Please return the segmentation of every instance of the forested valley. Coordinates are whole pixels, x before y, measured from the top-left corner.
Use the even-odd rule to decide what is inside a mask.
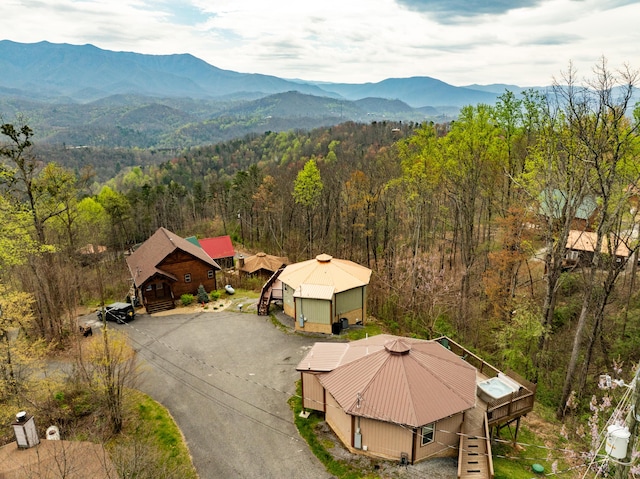
[[[369,313],[390,333],[427,338],[447,335],[503,369],[512,369],[538,385],[537,399],[563,419],[578,425],[598,389],[598,378],[604,374],[629,381],[640,355],[640,296],[637,283],[638,205],[640,198],[640,110],[630,103],[638,74],[632,71],[612,72],[603,61],[584,85],[570,67],[547,97],[533,90],[517,95],[506,91],[495,105],[464,106],[457,120],[449,123],[352,122],[308,131],[269,132],[172,153],[168,161],[139,161],[125,155],[116,176],[105,182],[96,180],[101,160],[98,156],[81,165],[34,154],[34,132],[26,125],[6,123],[2,126],[2,178],[0,252],[2,368],[2,396],[20,390],[16,366],[22,360],[8,340],[8,329],[22,321],[32,348],[66,343],[78,306],[101,295],[116,294],[114,277],[125,278],[123,252],[148,238],[160,225],[185,237],[229,234],[241,250],[287,256],[295,262],[326,253],[365,265],[374,271],[369,289]],[[568,241],[574,230],[592,232],[595,243],[589,256],[573,263]],[[97,262],[78,252],[88,244],[109,246],[108,260]],[[17,302],[28,311],[11,312]]]

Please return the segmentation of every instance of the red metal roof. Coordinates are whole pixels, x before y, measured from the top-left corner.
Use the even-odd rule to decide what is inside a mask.
[[[313,348],[299,365],[297,370],[306,370],[305,359],[308,366],[312,361],[325,367],[330,367],[331,360],[341,364],[331,371],[320,375],[319,379],[324,388],[333,396],[346,413],[415,427],[419,427],[474,407],[476,395],[476,369],[437,342],[383,335],[380,339],[368,343],[371,338],[350,343],[363,343],[353,348],[338,344],[332,353],[328,347]],[[350,359],[347,352],[350,348],[355,354]]]
[[[235,252],[230,236],[226,235],[217,237],[201,239],[198,240],[203,250],[214,260],[234,256]]]

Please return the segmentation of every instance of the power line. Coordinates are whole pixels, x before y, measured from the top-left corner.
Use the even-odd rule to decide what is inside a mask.
[[[128,327],[149,338],[153,343],[157,343],[176,353],[185,357],[203,367],[208,368],[268,390],[296,398],[312,400],[294,392],[281,390],[274,387],[237,374],[209,363],[183,351],[160,339],[126,322]],[[183,378],[171,373],[165,368],[159,365],[157,361],[147,358],[151,362],[157,365],[161,370],[165,371],[177,380],[203,396],[208,398],[220,405],[236,412],[242,416],[265,426],[296,441],[300,440],[287,433],[278,430],[267,424],[240,411],[210,395],[196,389],[191,385],[185,382]],[[597,458],[597,454],[578,452],[568,449],[551,447],[510,441],[499,439],[493,439],[476,435],[470,435],[459,432],[436,429],[439,432],[457,435],[461,437],[472,436],[479,439],[520,445],[524,447],[534,447],[541,449],[573,455],[577,457],[588,455],[594,458],[592,462]],[[160,356],[162,360],[170,364],[181,371],[228,396],[290,425],[291,422],[233,394],[197,376],[164,357]],[[416,428],[402,424],[381,416],[381,419],[403,428],[414,435],[418,434]],[[497,454],[492,456],[513,460],[544,460],[548,462],[548,458],[532,457],[501,456]],[[148,345],[134,339],[133,341],[156,356]],[[326,403],[324,406],[342,409],[337,406]],[[453,447],[439,442],[447,447]],[[486,453],[482,455],[488,456],[490,454]]]
[[[150,362],[154,364],[159,369],[193,391],[205,398],[210,400],[220,406],[230,410],[243,417],[261,425],[290,439],[299,442],[299,439],[266,423],[239,410],[208,393],[197,388],[182,377],[172,372],[167,368],[161,365],[156,360],[149,358],[145,358]],[[161,358],[182,372],[205,384],[246,404],[277,419],[284,421],[289,425],[292,424],[283,418],[257,406],[241,399],[234,395],[216,386],[186,370],[175,363],[170,361],[165,358]]]

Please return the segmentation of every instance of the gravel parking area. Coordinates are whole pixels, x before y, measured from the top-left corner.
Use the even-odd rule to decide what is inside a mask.
[[[225,311],[203,312],[182,314],[140,315],[128,325],[113,325],[127,332],[145,364],[144,381],[138,386],[168,408],[185,436],[197,470],[201,479],[234,478],[331,478],[309,449],[305,441],[298,435],[287,400],[293,394],[298,374],[295,367],[316,339],[286,333],[274,327],[269,318],[250,314]]]
[[[314,343],[326,337],[297,335],[275,327],[269,318],[223,308],[213,311],[195,307],[179,309],[154,315],[140,314],[129,324],[108,324],[128,333],[142,360],[143,372],[139,388],[167,407],[184,434],[200,479],[232,478],[332,478],[296,431],[287,401],[295,392],[295,382],[300,378],[295,367]],[[457,462],[454,458],[437,459],[403,467],[393,462],[380,461],[349,453],[326,425],[321,439],[333,442],[330,452],[335,458],[356,464],[362,461],[376,463],[364,468],[377,470],[381,478],[414,478],[453,479],[457,477]],[[101,326],[93,314],[78,319],[81,324],[88,324],[98,331]],[[281,314],[275,314],[286,330],[293,330],[293,320]]]

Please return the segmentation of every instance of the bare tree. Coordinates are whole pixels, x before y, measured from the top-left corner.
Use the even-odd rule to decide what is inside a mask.
[[[605,258],[616,258],[616,249],[632,223],[625,221],[625,215],[629,210],[629,185],[636,185],[640,178],[638,136],[640,124],[630,121],[627,115],[634,87],[638,79],[638,72],[626,68],[614,74],[607,66],[605,58],[595,68],[595,78],[580,89],[575,87],[575,73],[570,71],[566,76],[568,88],[556,87],[564,99],[567,123],[576,141],[584,152],[581,160],[585,165],[591,190],[597,195],[599,204],[596,222],[596,241],[591,262],[585,272],[585,282],[581,309],[575,331],[571,354],[563,386],[561,402],[557,412],[558,416],[564,416],[565,405],[573,387],[580,356],[583,351],[584,331],[591,316],[593,320],[596,333],[603,318],[605,308],[617,279],[627,259],[606,263]],[[593,334],[590,341],[594,341]]]
[[[101,336],[96,338],[89,344],[86,356],[87,364],[80,364],[84,368],[91,385],[94,389],[105,407],[112,433],[117,434],[122,430],[124,415],[124,402],[127,391],[135,386],[137,375],[137,363],[135,351],[129,346],[126,336],[117,330],[105,327]]]

